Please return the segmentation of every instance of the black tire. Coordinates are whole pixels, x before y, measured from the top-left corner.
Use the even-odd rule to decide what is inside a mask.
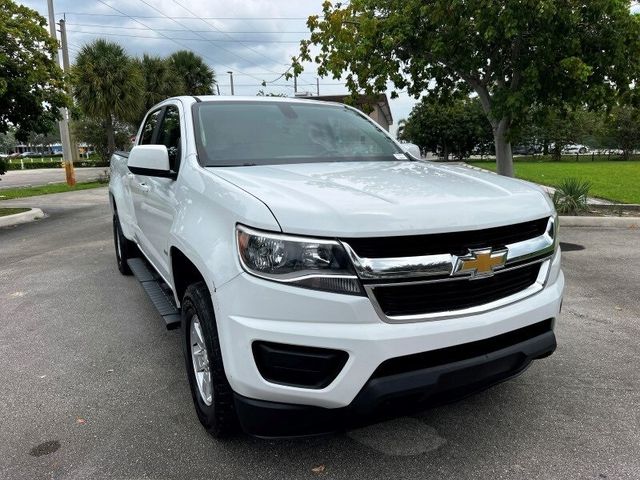
[[[586,154],[587,152],[586,148],[582,147],[584,148],[580,148],[579,150],[579,154]]]
[[[124,275],[132,275],[132,273],[127,262],[128,259],[136,257],[138,252],[137,247],[134,242],[127,239],[122,232],[122,231],[117,213],[114,213],[113,218],[113,225],[114,243],[118,270]]]
[[[223,438],[229,436],[237,431],[238,425],[233,398],[233,392],[228,382],[224,369],[215,316],[209,291],[204,282],[198,282],[189,286],[186,290],[182,303],[182,317],[183,349],[188,379],[196,412],[201,423],[208,432],[215,438]],[[198,321],[204,338],[209,364],[208,371],[211,376],[212,396],[210,406],[206,403],[199,389],[195,374],[195,369],[192,353],[191,326],[194,320]]]

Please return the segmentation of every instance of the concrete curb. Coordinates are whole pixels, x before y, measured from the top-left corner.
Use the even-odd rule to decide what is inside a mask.
[[[31,208],[31,210],[24,212],[16,214],[5,216],[0,217],[0,228],[5,227],[12,226],[33,221],[44,217],[44,214],[42,210],[38,208]]]
[[[633,228],[640,229],[640,217],[607,217],[585,216],[560,216],[560,227],[606,227],[629,228]]]

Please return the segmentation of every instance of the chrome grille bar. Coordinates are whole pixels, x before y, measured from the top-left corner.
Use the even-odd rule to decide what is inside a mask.
[[[459,257],[449,253],[419,256],[386,258],[363,258],[358,256],[348,243],[343,241],[342,243],[351,259],[358,275],[363,281],[376,280],[411,279],[426,277],[447,277],[452,276]],[[508,269],[517,264],[535,259],[541,261],[551,256],[555,250],[556,242],[555,235],[556,231],[554,218],[550,217],[544,234],[530,239],[506,245],[507,255],[504,269]]]

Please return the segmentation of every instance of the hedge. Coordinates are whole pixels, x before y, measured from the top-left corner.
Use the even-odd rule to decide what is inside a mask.
[[[45,168],[62,168],[64,164],[60,161],[36,162],[24,161],[22,164],[18,161],[15,160],[11,163],[6,163],[7,170],[36,169]],[[74,168],[93,167],[107,167],[108,165],[101,164],[100,162],[84,161],[74,162]]]

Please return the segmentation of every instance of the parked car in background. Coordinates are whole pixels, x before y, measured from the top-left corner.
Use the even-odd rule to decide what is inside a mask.
[[[24,158],[31,157],[39,156],[41,154],[35,153],[37,152],[26,151],[25,152],[21,152],[19,155],[20,158]]]
[[[422,158],[422,154],[419,146],[415,144],[408,142],[400,142],[400,144],[403,150],[407,153],[418,159]]]
[[[590,150],[587,146],[579,144],[570,144],[565,146],[562,150],[563,155],[564,154],[585,154],[590,152]]]
[[[537,154],[542,153],[542,147],[537,145],[517,145],[512,148],[512,153],[516,155],[533,155]]]

